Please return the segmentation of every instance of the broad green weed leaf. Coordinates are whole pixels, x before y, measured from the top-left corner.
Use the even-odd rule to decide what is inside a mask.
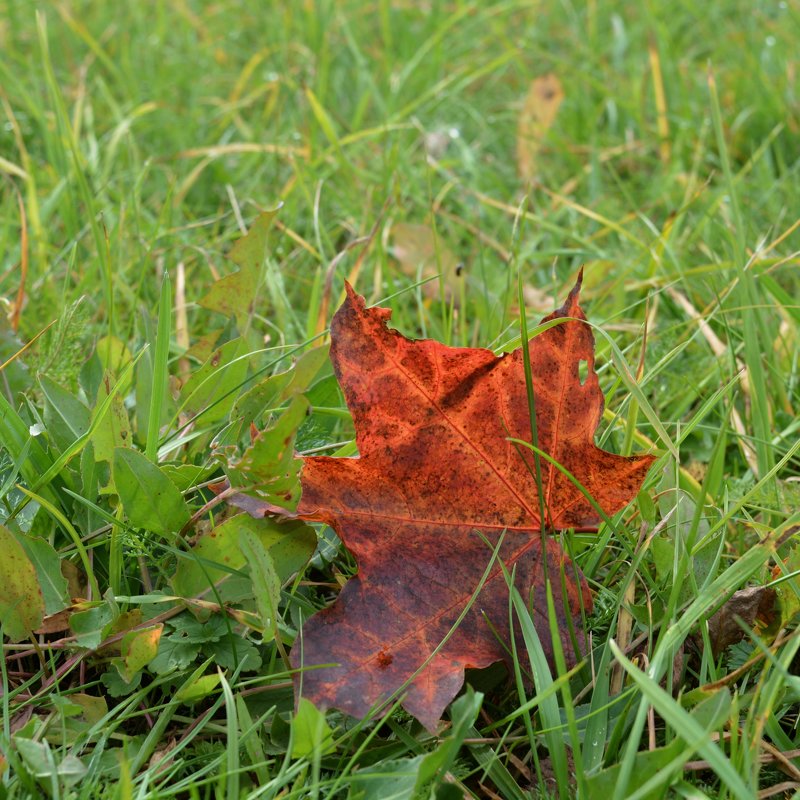
[[[68,583],[61,571],[61,561],[57,553],[47,540],[41,537],[22,534],[16,534],[17,540],[21,545],[35,569],[38,582],[44,601],[46,615],[52,615],[65,608],[69,604]]]
[[[91,736],[90,730],[108,713],[108,707],[105,698],[90,695],[80,692],[76,692],[68,694],[51,694],[49,700],[58,715],[57,727],[59,731],[57,741],[72,745],[80,740],[85,741],[87,733]]]
[[[236,634],[227,634],[219,640],[205,645],[202,649],[204,654],[211,657],[217,665],[223,668],[233,670],[239,668],[244,672],[258,671],[263,663],[257,648],[249,641]]]
[[[9,396],[14,397],[28,389],[31,383],[30,371],[22,358],[15,358],[16,354],[23,350],[24,344],[20,338],[9,326],[4,316],[0,321],[0,363],[4,363],[3,378]]]
[[[123,697],[128,695],[138,688],[141,682],[143,673],[139,672],[135,674],[133,680],[129,683],[125,682],[117,670],[110,670],[103,673],[100,678],[102,684],[109,696],[116,698]]]
[[[190,512],[180,492],[165,474],[142,454],[136,451],[124,448],[116,448],[114,452],[113,471],[114,482],[124,509],[132,525],[164,535],[177,533],[190,519]]]
[[[44,418],[48,433],[59,450],[63,451],[88,431],[90,423],[90,411],[80,400],[47,376],[43,375],[38,378],[45,399]]]
[[[244,380],[248,366],[246,355],[248,348],[244,340],[237,338],[226,343],[214,350],[206,362],[192,374],[181,391],[184,412],[192,416],[201,415],[200,424],[207,425],[219,421],[228,415],[236,399],[236,389]]]
[[[171,634],[160,639],[157,656],[148,664],[148,669],[156,674],[163,675],[178,670],[184,669],[196,659],[200,652],[200,645],[187,643],[178,636]]]
[[[206,697],[215,691],[220,682],[220,673],[211,673],[195,678],[193,681],[183,684],[175,695],[175,699],[181,702],[189,704],[196,702]]]
[[[41,742],[17,736],[14,740],[15,745],[25,765],[34,777],[49,787],[53,776],[57,778],[58,784],[68,788],[75,785],[83,779],[88,771],[86,767],[75,755],[67,754],[57,763],[53,753],[47,741]]]
[[[56,769],[55,761],[50,746],[47,741],[38,741],[20,736],[15,736],[14,741],[17,750],[25,766],[35,778],[46,778],[55,773]]]
[[[140,608],[133,608],[127,611],[119,613],[115,618],[109,629],[109,635],[124,633],[131,631],[143,622],[143,615]]]
[[[452,703],[450,714],[452,722],[447,737],[437,749],[425,756],[420,767],[418,783],[418,789],[436,777],[444,775],[451,767],[456,758],[465,738],[476,721],[479,712],[483,701],[483,694],[475,691],[468,685],[466,692]]]
[[[239,514],[199,537],[190,555],[183,555],[171,583],[176,594],[183,597],[214,597],[210,590],[210,582],[214,584],[223,601],[241,600],[241,595],[232,598],[227,583],[232,581],[238,594],[240,588],[234,579],[237,571],[242,570],[247,563],[240,547],[240,536],[243,530],[253,534],[269,554],[281,583],[300,569],[310,558],[316,545],[316,537],[313,531],[302,523],[279,524],[271,519],[255,519],[245,514]],[[252,596],[252,586],[247,579],[248,596]]]
[[[240,547],[250,571],[256,605],[263,623],[265,630],[277,631],[277,612],[280,600],[281,582],[270,554],[258,536],[246,528],[241,528],[239,535],[239,541]]]
[[[267,254],[267,238],[273,220],[279,209],[262,212],[252,225],[247,235],[237,241],[229,254],[229,257],[240,269],[219,279],[199,302],[202,307],[221,313],[228,317],[235,317],[240,330],[244,330],[249,317],[253,312],[262,280],[262,267]]]
[[[95,459],[95,451],[93,443],[89,441],[80,453],[80,496],[92,503],[96,501],[100,493],[101,472],[105,474],[107,480],[110,473],[107,464],[100,466]],[[84,533],[88,533],[96,528],[97,512],[88,505],[77,502],[74,511],[74,518],[78,527],[82,528]]]
[[[200,621],[190,614],[183,614],[172,620],[175,631],[175,635],[180,637],[182,641],[189,643],[204,644],[217,641],[228,633],[228,625],[221,614],[215,614],[206,620]]]
[[[30,632],[41,626],[45,611],[45,600],[37,578],[36,568],[15,536],[5,526],[0,526],[0,601],[0,620],[2,620],[3,632],[12,642],[20,641],[28,636]]]
[[[451,710],[452,724],[446,736],[435,750],[427,754],[409,758],[384,761],[355,773],[352,778],[352,787],[363,792],[363,800],[408,800],[426,795],[421,792],[432,781],[449,770],[458,754],[465,738],[471,731],[482,703],[483,695],[468,687],[466,693],[453,703]],[[438,783],[435,797],[439,797],[442,784]]]
[[[292,743],[291,757],[297,758],[310,756],[316,753],[323,755],[334,752],[333,732],[326,720],[324,713],[319,710],[307,698],[300,698],[297,710],[291,721]]]
[[[93,724],[99,722],[108,712],[108,705],[105,698],[80,692],[76,692],[69,696],[70,702],[80,709],[80,714],[86,722]]]
[[[677,770],[681,769],[683,763],[691,758],[692,751],[686,749],[685,745],[680,739],[674,739],[669,745],[650,751],[644,750],[636,754],[631,780],[626,790],[631,794],[644,786],[645,782],[652,780],[654,776],[663,771],[659,780],[655,780],[651,789],[640,796],[641,800],[656,800],[664,796],[665,786],[674,779]],[[589,797],[610,798],[618,781],[621,765],[617,764],[587,777],[586,781]]]
[[[228,339],[226,335],[228,331],[228,326],[214,330],[201,336],[195,340],[185,353],[185,357],[202,364],[210,357],[215,348]]]
[[[420,755],[412,758],[394,759],[380,762],[375,765],[367,767],[353,774],[350,782],[352,789],[360,792],[359,797],[363,800],[410,800],[417,796],[416,791],[420,766],[425,757]]]
[[[29,424],[24,421],[7,399],[4,393],[0,392],[0,445],[9,455],[28,485],[34,486],[53,464],[53,460],[49,454],[45,452],[37,437],[32,436]],[[60,506],[59,498],[50,486],[41,486],[39,494],[56,506]]]
[[[684,742],[689,752],[686,759],[695,752],[708,762],[710,767],[729,790],[729,795],[744,800],[752,797],[751,789],[746,783],[746,777],[737,772],[731,761],[719,745],[708,736],[713,726],[708,721],[716,722],[716,717],[699,711],[701,704],[691,713],[687,712],[647,673],[643,672],[624,656],[615,641],[611,638],[609,645],[617,661],[621,663],[628,675],[641,690],[643,697],[652,704],[656,711]],[[730,710],[731,700],[728,690],[722,690],[704,702],[719,704],[720,719],[727,719]]]
[[[295,395],[306,391],[317,374],[328,359],[329,346],[314,348],[302,354],[291,369],[271,376],[258,383],[239,397],[232,408],[231,419],[240,419],[243,429],[248,426],[267,410],[274,409]]]
[[[800,588],[796,580],[784,579],[774,583],[781,610],[781,627],[793,621],[800,612]],[[783,563],[784,574],[800,573],[800,546],[794,545]]]
[[[107,601],[92,603],[86,603],[86,608],[71,614],[69,621],[71,630],[76,636],[78,646],[95,650],[106,637],[119,613],[117,608]]]
[[[650,781],[651,787],[640,795],[640,800],[656,800],[664,796],[665,787],[682,771],[684,765],[696,752],[698,743],[691,744],[680,738],[675,738],[667,745],[650,751],[644,750],[636,754],[631,779],[626,788],[629,794],[641,789]],[[706,736],[726,722],[730,711],[731,697],[727,690],[723,689],[704,700],[695,707],[690,715],[694,721],[703,727]],[[607,798],[612,796],[618,781],[621,768],[619,763],[586,777],[590,797]]]
[[[226,602],[235,602],[253,594],[248,586],[243,596],[241,586],[241,577],[236,574],[245,566],[245,559],[239,548],[239,531],[246,526],[250,526],[250,521],[238,514],[211,531],[201,535],[193,546],[190,554],[182,554],[171,582],[173,590],[177,596],[189,598],[199,597]]]
[[[189,464],[162,464],[160,467],[161,471],[170,479],[181,492],[184,492],[209,478],[215,470],[215,466],[205,467],[201,465]]]
[[[295,457],[294,444],[297,430],[306,417],[309,407],[308,401],[303,396],[295,396],[289,406],[272,425],[259,432],[252,443],[239,459],[231,459],[226,468],[231,485],[270,503],[292,510],[296,507],[300,497],[299,472],[303,462]]]

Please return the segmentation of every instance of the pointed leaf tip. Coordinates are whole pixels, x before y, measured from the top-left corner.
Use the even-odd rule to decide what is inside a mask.
[[[576,317],[581,319],[585,319],[585,315],[579,305],[579,298],[583,280],[584,272],[583,266],[581,266],[575,283],[573,287],[570,291],[564,303],[555,313],[556,316],[563,316]],[[592,347],[593,345],[593,337],[592,339]]]

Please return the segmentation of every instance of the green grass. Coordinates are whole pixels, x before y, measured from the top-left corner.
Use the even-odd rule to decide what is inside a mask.
[[[492,2],[354,3],[149,2],[113,4],[74,0],[42,5],[0,0],[0,295],[9,321],[0,323],[0,364],[32,342],[0,375],[0,520],[24,543],[48,613],[63,607],[66,595],[83,598],[66,628],[4,645],[0,741],[0,798],[389,797],[390,775],[398,797],[750,797],[800,789],[797,634],[800,501],[800,304],[798,207],[800,124],[796,58],[800,13],[795,2],[563,3]],[[300,452],[353,453],[353,430],[329,367],[291,366],[325,330],[348,277],[369,301],[389,304],[398,329],[453,344],[510,349],[519,344],[518,284],[541,291],[541,310],[529,301],[528,328],[563,298],[581,264],[586,276],[582,303],[596,328],[598,367],[607,405],[598,443],[614,451],[659,454],[642,496],[596,535],[562,534],[595,593],[592,666],[550,673],[524,601],[512,603],[538,678],[536,689],[498,669],[477,673],[448,713],[453,725],[436,738],[400,710],[364,723],[307,708],[295,719],[286,653],[303,618],[330,601],[338,578],[355,567],[325,533],[309,567],[299,526],[295,562],[264,559],[247,574],[235,540],[227,552],[188,546],[211,525],[211,511],[177,537],[189,514],[212,498],[207,486],[222,474],[211,448],[235,444],[241,431],[228,424],[233,403],[260,379],[292,369],[314,410],[296,437]],[[537,181],[524,186],[515,167],[517,118],[532,78],[552,72],[560,78],[565,98],[539,153]],[[717,654],[708,620],[735,590],[769,584],[778,592],[778,611]],[[236,270],[225,256],[260,213],[282,204],[225,311],[202,301],[218,278]],[[418,282],[438,269],[402,268],[390,231],[401,222],[435,230],[434,258],[448,277],[439,293]],[[301,410],[277,378],[268,385],[269,408],[288,425]],[[232,601],[243,588],[259,588],[260,604]],[[164,490],[155,512],[138,494]],[[112,448],[133,440],[136,453],[121,459]],[[172,598],[180,587],[196,599],[189,608]],[[222,342],[221,366],[205,362]]]

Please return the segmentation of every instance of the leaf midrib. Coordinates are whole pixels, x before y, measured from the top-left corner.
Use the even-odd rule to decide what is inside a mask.
[[[475,452],[492,471],[529,516],[534,520],[536,524],[541,524],[538,515],[491,461],[460,427],[456,425],[439,405],[409,373],[397,362],[388,349],[384,348],[387,356],[399,373],[403,375],[409,384],[414,387],[421,396],[438,412],[441,417]],[[437,372],[439,366],[437,361],[436,366]],[[438,358],[434,350],[434,358]],[[495,359],[500,360],[492,354]]]

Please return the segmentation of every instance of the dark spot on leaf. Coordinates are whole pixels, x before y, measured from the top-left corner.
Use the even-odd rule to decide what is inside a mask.
[[[377,659],[376,658],[379,669],[387,669],[392,663],[394,659],[392,654],[388,652],[383,648],[378,654]]]

